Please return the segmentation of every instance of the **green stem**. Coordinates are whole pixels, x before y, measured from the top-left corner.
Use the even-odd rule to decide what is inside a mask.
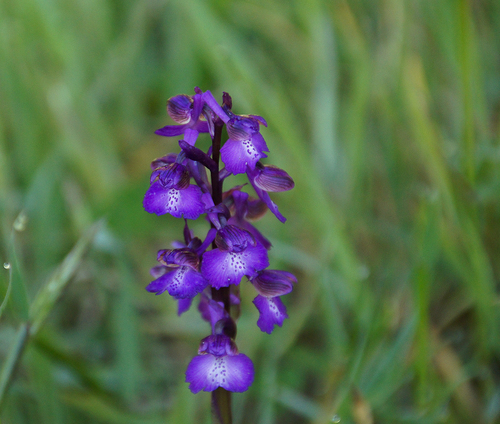
[[[231,392],[220,387],[213,391],[211,396],[212,420],[213,424],[232,424],[231,403]],[[217,124],[216,122],[215,127],[214,136],[212,142],[212,159],[216,162],[217,166],[215,171],[211,173],[212,197],[214,204],[217,205],[222,202],[222,184],[219,180],[219,166],[221,142],[223,123]],[[230,314],[230,291],[229,287],[223,287],[218,290],[214,288],[211,289],[212,298],[216,301],[223,302],[225,310]],[[212,243],[212,248],[216,248],[215,243]]]

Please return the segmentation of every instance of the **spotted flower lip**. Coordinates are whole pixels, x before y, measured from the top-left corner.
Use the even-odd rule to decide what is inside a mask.
[[[288,272],[279,270],[265,270],[258,272],[256,276],[250,279],[259,294],[253,301],[259,312],[259,318],[257,322],[258,327],[264,332],[270,334],[273,330],[275,325],[282,326],[284,319],[288,318],[286,308],[279,296],[292,292],[293,286],[297,281],[296,277],[292,274]]]
[[[270,264],[267,255],[267,251],[259,242],[255,246],[249,245],[243,250],[239,252],[223,251],[217,248],[206,252],[203,256],[201,268],[202,273],[206,279],[210,281],[212,287],[218,289],[222,287],[227,287],[232,284],[239,284],[243,275],[253,276],[259,271],[264,269]]]
[[[183,299],[192,298],[202,291],[209,283],[203,276],[203,275],[189,266],[178,266],[176,267],[165,267],[166,272],[147,286],[146,290],[157,295],[161,294],[166,291],[173,297],[177,299]]]
[[[146,211],[158,215],[170,214],[177,218],[196,219],[205,212],[205,207],[201,200],[202,193],[200,187],[193,185],[189,185],[186,189],[166,188],[159,181],[155,181],[146,192],[143,202],[143,205]]]
[[[284,319],[288,318],[287,312],[285,306],[279,297],[267,297],[258,295],[253,301],[259,312],[259,317],[257,324],[261,331],[271,334],[274,328],[274,325],[282,326]]]
[[[190,383],[189,389],[194,393],[201,391],[213,391],[220,387],[232,392],[242,392],[247,390],[253,382],[255,373],[252,361],[245,355],[238,352],[235,344],[228,336],[220,335],[211,335],[201,341],[199,351],[199,355],[194,357],[191,361],[186,371],[186,382]]]

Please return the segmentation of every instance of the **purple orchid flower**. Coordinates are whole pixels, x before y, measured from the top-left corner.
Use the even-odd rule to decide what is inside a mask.
[[[286,308],[279,296],[287,294],[293,290],[293,284],[297,282],[296,277],[292,274],[288,272],[276,270],[265,270],[260,272],[254,277],[250,279],[259,294],[253,301],[258,310],[260,315],[257,324],[260,330],[269,334],[273,331],[275,325],[282,326],[284,319],[288,318]]]
[[[246,391],[253,382],[254,378],[254,367],[252,362],[246,355],[239,353],[235,344],[230,337],[223,335],[211,335],[202,340],[198,351],[198,355],[191,360],[186,371],[186,382],[190,383],[189,389],[194,393],[201,391],[213,391],[219,387],[234,392],[241,392]]]
[[[202,273],[214,288],[218,289],[222,287],[227,287],[231,284],[239,284],[241,279],[245,275],[251,277],[269,265],[266,248],[256,241],[254,237],[247,231],[232,225],[226,225],[217,232],[215,242],[218,248],[204,253],[201,268]]]
[[[204,93],[196,86],[194,95],[190,96],[182,94],[170,98],[167,103],[167,112],[172,119],[180,125],[173,125],[164,127],[155,131],[155,134],[167,137],[174,137],[183,134],[186,142],[192,146],[194,146],[199,133],[214,132],[210,130],[213,124],[201,119],[205,116],[212,116],[204,111],[204,107],[208,107],[212,111],[225,123],[230,119],[227,115],[217,103],[210,91]]]
[[[261,116],[247,115],[232,115],[227,124],[227,130],[229,138],[221,149],[221,158],[225,165],[227,171],[235,175],[246,172],[247,165],[253,171],[257,162],[262,158],[268,157],[263,151],[269,151],[265,141],[259,131],[259,124],[267,126],[266,121]]]
[[[183,299],[192,298],[205,289],[208,284],[208,282],[199,271],[199,257],[189,248],[166,250],[160,250],[158,253],[158,260],[165,265],[160,270],[155,266],[154,277],[163,271],[163,273],[146,287],[147,290],[158,295],[166,291],[173,297],[177,299]]]
[[[191,360],[186,371],[186,379],[192,392],[212,391],[212,401],[216,409],[221,406],[221,388],[234,393],[248,390],[254,379],[254,365],[246,355],[239,353],[234,341],[241,302],[239,285],[243,276],[247,277],[258,293],[253,301],[259,312],[258,326],[263,332],[270,333],[288,317],[286,308],[280,297],[290,292],[297,280],[292,274],[284,271],[265,269],[269,266],[268,253],[272,243],[252,224],[269,209],[284,223],[285,219],[267,193],[290,190],[294,185],[292,178],[284,171],[271,165],[262,165],[260,161],[268,150],[266,143],[260,132],[260,125],[268,126],[264,118],[254,115],[237,115],[232,112],[232,100],[228,93],[223,92],[223,103],[219,105],[210,91],[203,92],[196,86],[194,96],[180,95],[168,99],[167,112],[177,124],[158,129],[155,134],[170,137],[182,136],[179,141],[180,153],[167,155],[152,162],[150,185],[144,197],[143,204],[146,211],[159,215],[168,214],[185,220],[183,241],[173,242],[173,249],[159,250],[157,258],[161,265],[152,268],[151,273],[154,279],[145,289],[158,295],[166,291],[178,301],[178,316],[189,309],[195,296],[200,294],[198,308],[203,319],[210,323],[211,335],[202,340],[196,357]],[[258,197],[254,199],[241,190],[245,184],[223,191],[223,185],[230,175],[246,173]],[[196,237],[188,225],[188,219],[194,220],[203,214],[210,226],[204,241]],[[213,143],[206,152],[194,146],[200,133],[209,133]],[[225,124],[229,137],[224,144],[221,139]],[[226,168],[219,169],[221,159]]]
[[[143,201],[143,205],[146,211],[158,215],[162,215],[168,213],[177,218],[197,219],[201,214],[205,212],[205,207],[201,199],[202,191],[198,186],[189,184],[190,179],[190,175],[186,167],[179,163],[175,162],[154,170],[151,177],[152,183],[146,193]]]
[[[278,192],[290,190],[294,187],[294,181],[285,171],[271,165],[262,165],[259,161],[253,169],[247,166],[247,175],[251,184],[259,198],[266,204],[271,211],[283,224],[287,219],[279,212],[277,205],[270,199],[268,192]]]

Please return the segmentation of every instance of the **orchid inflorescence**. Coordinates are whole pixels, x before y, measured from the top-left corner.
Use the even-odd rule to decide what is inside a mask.
[[[186,379],[192,392],[213,391],[220,387],[231,392],[243,392],[253,383],[254,369],[252,362],[246,355],[239,353],[235,343],[236,324],[231,314],[235,315],[240,303],[238,285],[245,275],[258,293],[253,301],[259,312],[258,327],[269,335],[276,325],[280,326],[288,315],[280,296],[289,293],[296,282],[295,276],[289,272],[266,269],[269,265],[268,252],[272,244],[250,223],[261,217],[269,209],[283,223],[285,219],[267,193],[291,190],[295,183],[286,172],[272,165],[263,165],[259,160],[266,157],[267,145],[260,131],[260,125],[268,126],[263,117],[252,115],[237,115],[232,112],[232,99],[227,93],[223,93],[223,103],[219,105],[209,90],[203,92],[196,86],[194,96],[178,95],[168,99],[167,112],[178,125],[165,126],[155,132],[159,135],[169,137],[184,136],[179,142],[181,151],[177,154],[172,153],[153,161],[150,186],[145,195],[143,204],[146,211],[157,215],[170,214],[177,218],[184,218],[183,242],[173,242],[173,248],[160,250],[156,259],[162,264],[151,269],[154,280],[145,289],[158,295],[166,291],[178,301],[178,315],[188,310],[195,296],[200,295],[198,308],[203,319],[211,324],[211,334],[201,341],[197,356],[192,359],[186,371]],[[228,176],[246,173],[258,198],[254,198],[242,190],[244,185],[236,186],[224,192],[221,187]],[[203,241],[194,235],[188,224],[188,220],[194,220],[205,214],[210,227]],[[212,144],[206,153],[195,146],[199,133],[210,133]],[[221,135],[224,124],[229,137],[221,147]],[[219,170],[219,158],[226,166]]]

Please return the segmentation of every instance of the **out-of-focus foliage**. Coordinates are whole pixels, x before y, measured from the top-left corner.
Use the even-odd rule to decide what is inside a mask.
[[[209,394],[192,395],[184,381],[184,370],[209,328],[194,309],[178,319],[175,302],[165,294],[156,298],[144,290],[158,250],[181,236],[182,224],[170,217],[151,216],[142,209],[141,200],[148,185],[150,160],[178,149],[176,141],[155,136],[153,131],[169,123],[165,110],[166,99],[178,93],[192,94],[195,84],[221,98],[222,90],[232,94],[235,113],[263,115],[270,126],[262,132],[271,151],[268,162],[286,169],[295,179],[296,189],[273,197],[288,220],[284,226],[269,214],[256,225],[272,239],[271,267],[294,272],[300,281],[286,300],[290,317],[271,337],[257,330],[252,288],[242,282],[243,310],[238,325],[238,347],[256,363],[256,381],[248,392],[233,396],[234,423],[413,423],[492,423],[500,421],[500,331],[499,327],[500,229],[500,3],[493,0],[331,0],[216,0],[21,0],[0,1],[0,259],[11,267],[0,274],[0,300],[8,295],[0,320],[2,424],[123,423],[209,423]],[[207,224],[200,221],[193,228],[202,236]],[[37,321],[37,332],[25,324]],[[106,223],[90,229],[102,217]]]

